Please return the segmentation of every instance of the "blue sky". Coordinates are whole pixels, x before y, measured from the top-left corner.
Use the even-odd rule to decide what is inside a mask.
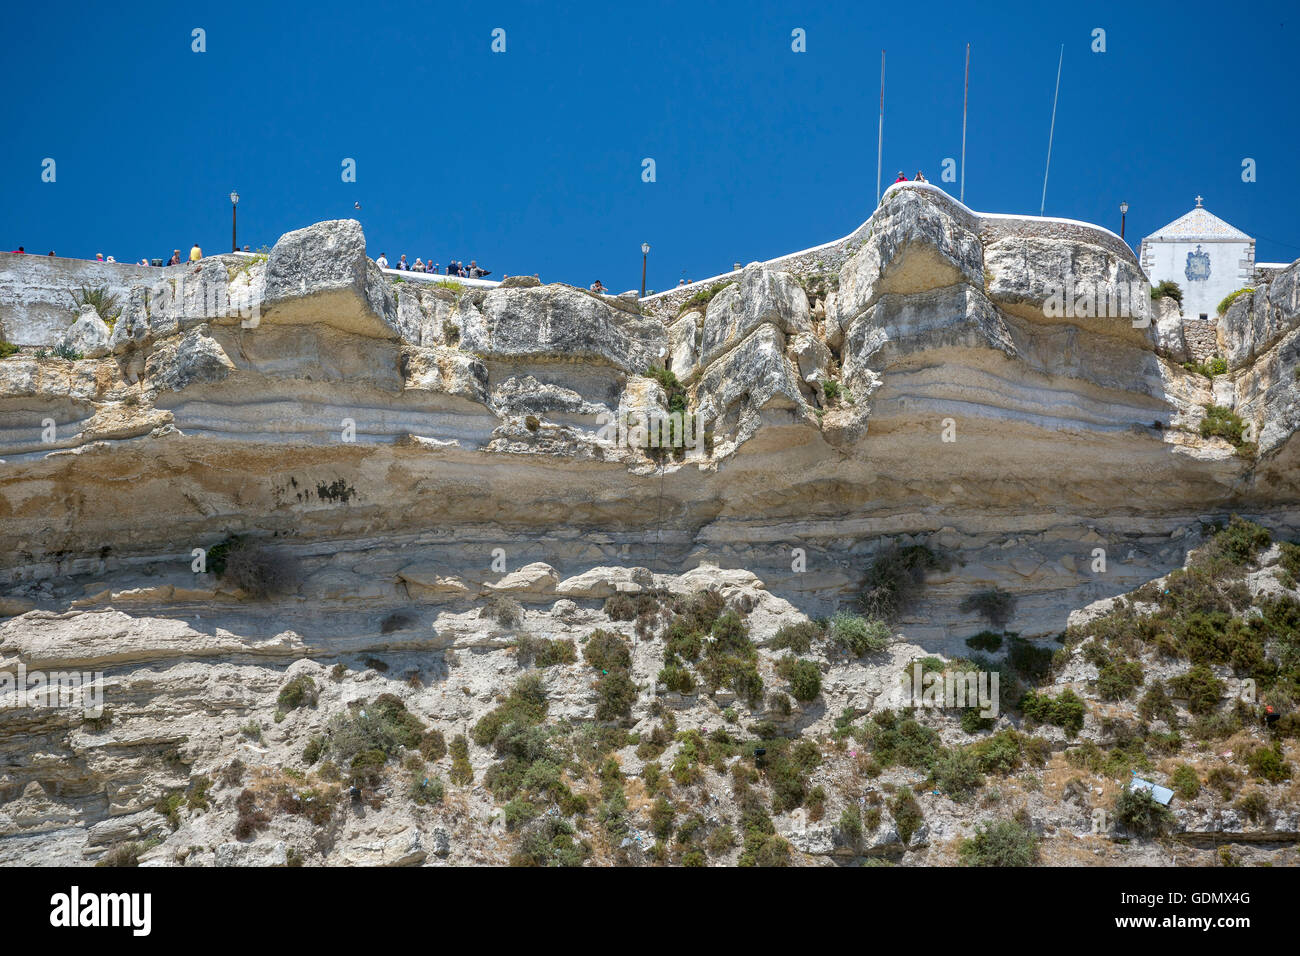
[[[978,211],[1038,213],[1058,52],[1065,51],[1046,213],[1118,227],[1118,202],[1131,202],[1127,236],[1132,243],[1191,208],[1198,192],[1212,211],[1257,237],[1259,261],[1289,261],[1300,255],[1295,66],[1300,20],[1285,2],[1232,6],[1192,2],[1071,4],[592,3],[357,4],[322,1],[296,9],[288,4],[85,4],[9,6],[0,59],[0,246],[79,257],[113,253],[120,262],[167,255],[198,240],[206,252],[229,251],[231,188],[239,190],[240,245],[271,245],[283,232],[321,220],[359,215],[371,255],[476,259],[489,270],[585,285],[598,278],[617,291],[640,284],[640,242],[651,242],[648,286],[659,289],[840,237],[855,228],[874,208],[880,49],[887,49],[884,181],[922,169],[937,183],[944,158],[960,156],[964,43],[973,44],[965,201]],[[1091,52],[1093,28],[1106,29],[1106,53]],[[357,182],[341,181],[343,158],[356,159]],[[194,27],[206,30],[206,53],[191,52]],[[491,32],[506,30],[506,53],[491,52]],[[56,160],[56,182],[40,181],[44,158]],[[794,28],[805,30],[807,53],[790,50]],[[1242,159],[1257,163],[1257,182],[1242,182]],[[656,182],[641,181],[645,157],[655,159]]]

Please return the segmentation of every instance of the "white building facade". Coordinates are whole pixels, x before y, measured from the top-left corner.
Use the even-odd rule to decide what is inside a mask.
[[[1202,207],[1202,198],[1198,195],[1195,208],[1141,241],[1140,264],[1153,286],[1165,280],[1176,282],[1182,291],[1182,314],[1185,319],[1215,321],[1219,303],[1230,293],[1253,285],[1255,270],[1255,240]]]

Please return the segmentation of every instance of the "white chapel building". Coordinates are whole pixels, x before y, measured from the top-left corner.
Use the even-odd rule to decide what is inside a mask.
[[[1254,284],[1255,268],[1255,240],[1202,207],[1202,197],[1197,196],[1195,208],[1142,240],[1140,248],[1140,264],[1153,286],[1167,280],[1176,282],[1182,290],[1182,316],[1188,320],[1215,321],[1219,303],[1230,293]]]

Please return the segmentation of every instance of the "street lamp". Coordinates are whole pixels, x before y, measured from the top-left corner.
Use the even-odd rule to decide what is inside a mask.
[[[1121,238],[1123,239],[1125,235],[1125,230],[1126,216],[1129,206],[1129,204],[1125,201],[1120,202],[1121,220]]]
[[[232,252],[238,251],[236,235],[236,207],[240,197],[236,191],[232,191],[229,196],[232,206]]]
[[[642,242],[641,248],[643,255],[643,269],[641,287],[641,297],[645,297],[646,291],[646,265],[648,254],[650,247],[649,243]]]

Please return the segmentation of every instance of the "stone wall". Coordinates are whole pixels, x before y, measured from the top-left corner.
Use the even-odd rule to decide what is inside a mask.
[[[77,318],[69,293],[81,287],[106,287],[125,304],[131,286],[172,273],[164,269],[121,263],[111,263],[49,256],[0,253],[0,338],[17,345],[36,346],[53,346]]]
[[[1217,323],[1193,318],[1184,318],[1183,325],[1184,338],[1190,355],[1193,361],[1204,362],[1220,353],[1217,332]]]
[[[1137,260],[1133,251],[1120,237],[1101,227],[1081,221],[1043,217],[984,214],[973,211],[938,187],[928,183],[904,182],[889,187],[882,198],[882,205],[894,191],[906,189],[925,192],[948,213],[978,234],[985,245],[1007,237],[1039,237],[1086,243],[1101,247],[1136,264]],[[872,222],[871,218],[843,238],[815,247],[769,260],[764,263],[769,269],[803,275],[827,272],[837,273],[871,234]],[[738,280],[741,272],[735,270],[646,297],[641,301],[646,313],[669,317],[674,316],[682,304],[698,292],[706,290],[717,283]]]

